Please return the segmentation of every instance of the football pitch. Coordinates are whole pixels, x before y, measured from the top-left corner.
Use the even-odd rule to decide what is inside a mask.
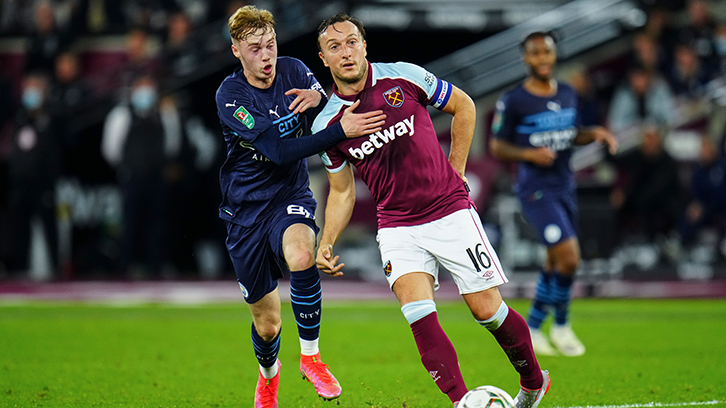
[[[122,307],[93,304],[37,302],[0,305],[0,407],[251,407],[258,367],[251,348],[249,312],[243,303],[207,305],[194,307],[162,304]],[[682,406],[726,407],[726,300],[622,300],[576,299],[573,304],[573,324],[588,349],[584,357],[540,357],[540,365],[551,372],[552,388],[539,407],[637,407]],[[323,358],[344,387],[338,404],[318,399],[311,385],[299,378],[299,345],[289,302],[283,305],[280,406],[284,408],[313,407],[451,407],[447,398],[441,394],[421,364],[412,336],[396,302],[341,302],[324,300],[321,348]],[[467,387],[492,384],[514,395],[518,389],[518,376],[491,335],[474,321],[462,301],[438,303],[440,321],[456,347]],[[511,300],[507,303],[525,316],[529,302]]]

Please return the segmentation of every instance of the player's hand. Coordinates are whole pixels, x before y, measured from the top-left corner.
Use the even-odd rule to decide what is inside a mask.
[[[321,93],[315,90],[309,89],[299,89],[295,88],[287,91],[284,95],[296,95],[296,97],[287,109],[291,111],[295,114],[303,112],[309,108],[317,107],[322,99]]]
[[[527,154],[527,160],[539,166],[548,167],[552,165],[557,156],[556,152],[551,149],[547,147],[541,146],[541,147],[529,149],[526,154]]]
[[[342,276],[344,274],[340,271],[345,265],[344,263],[338,264],[339,256],[333,256],[333,247],[329,244],[321,244],[318,249],[317,253],[316,262],[318,269],[334,277]]]
[[[592,129],[593,139],[597,142],[602,145],[607,145],[609,153],[613,156],[617,151],[618,147],[618,143],[616,139],[613,134],[603,127],[596,127]]]
[[[382,130],[382,127],[385,123],[386,116],[381,109],[360,114],[352,113],[360,105],[360,100],[357,100],[345,110],[340,120],[344,132],[348,138],[354,138],[371,134]]]

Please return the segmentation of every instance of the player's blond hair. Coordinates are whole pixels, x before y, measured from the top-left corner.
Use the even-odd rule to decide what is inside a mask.
[[[248,5],[238,9],[228,20],[228,26],[231,39],[239,41],[244,40],[250,35],[260,30],[266,32],[269,30],[274,30],[275,22],[272,13],[266,10],[261,10],[252,5]]]

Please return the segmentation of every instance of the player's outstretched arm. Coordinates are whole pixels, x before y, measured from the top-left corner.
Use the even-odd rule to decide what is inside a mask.
[[[489,145],[492,155],[502,160],[517,161],[527,161],[537,165],[547,167],[552,165],[557,155],[552,149],[543,146],[535,148],[525,148],[517,146],[507,141],[495,138],[492,138]]]
[[[360,100],[356,100],[353,104],[346,108],[340,120],[343,130],[348,138],[355,138],[371,134],[382,130],[386,117],[382,110],[373,111],[357,114],[353,112],[360,105]]]
[[[578,133],[574,140],[575,145],[581,145],[588,144],[592,142],[597,142],[602,145],[607,145],[609,153],[613,155],[617,152],[618,146],[617,140],[613,134],[605,128],[600,126],[595,126],[590,128],[579,128]]]
[[[454,169],[455,169],[463,179],[468,156],[474,133],[476,118],[476,107],[470,96],[457,87],[452,85],[453,87],[449,101],[441,110],[452,115],[453,115],[451,127],[451,138],[452,140],[449,161]]]
[[[352,169],[349,163],[342,170],[336,173],[328,173],[330,189],[325,212],[325,223],[317,253],[316,262],[319,270],[336,277],[344,274],[340,270],[346,265],[342,263],[338,264],[339,256],[334,256],[333,247],[337,241],[350,220],[355,202],[355,182]]]

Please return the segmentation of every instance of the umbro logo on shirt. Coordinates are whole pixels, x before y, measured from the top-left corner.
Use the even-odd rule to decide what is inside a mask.
[[[348,152],[350,155],[359,160],[363,160],[366,156],[371,154],[396,138],[406,135],[413,136],[414,134],[414,115],[411,115],[410,118],[406,118],[396,123],[388,128],[370,135],[368,140],[364,141],[360,146],[360,148],[349,148]]]

